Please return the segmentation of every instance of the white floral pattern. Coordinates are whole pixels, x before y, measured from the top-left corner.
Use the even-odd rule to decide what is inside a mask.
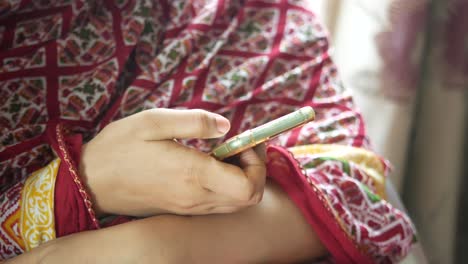
[[[55,239],[54,202],[54,190],[56,177],[60,163],[60,159],[56,159],[47,166],[33,173],[26,181],[23,190],[21,202],[21,232],[26,248],[28,251],[38,246],[42,243]]]

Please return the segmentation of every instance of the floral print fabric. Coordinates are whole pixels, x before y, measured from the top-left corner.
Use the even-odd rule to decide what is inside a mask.
[[[231,120],[231,130],[227,137],[271,120],[306,105],[312,106],[316,111],[316,121],[282,135],[270,143],[283,148],[315,144],[336,144],[368,149],[369,145],[361,115],[355,110],[351,96],[342,86],[335,67],[330,58],[326,32],[316,20],[315,15],[299,0],[231,1],[204,0],[188,1],[125,0],[87,1],[78,0],[46,1],[0,1],[0,131],[0,193],[8,193],[27,178],[29,174],[53,160],[54,154],[46,138],[48,128],[58,123],[66,127],[70,133],[82,135],[88,141],[109,122],[150,108],[165,107],[182,109],[201,108],[222,114]],[[376,261],[387,262],[400,259],[408,252],[413,236],[412,226],[408,218],[389,204],[376,198],[382,195],[382,189],[371,177],[384,178],[386,172],[375,168],[373,173],[354,164],[345,157],[335,160],[316,159],[312,154],[302,154],[295,157],[305,170],[305,174],[285,177],[308,177],[312,185],[303,187],[308,190],[316,187],[327,200],[313,210],[330,210],[356,250]],[[182,143],[207,151],[224,139],[208,140],[191,139]],[[356,200],[366,201],[365,207],[353,206]],[[385,211],[385,218],[373,217]]]

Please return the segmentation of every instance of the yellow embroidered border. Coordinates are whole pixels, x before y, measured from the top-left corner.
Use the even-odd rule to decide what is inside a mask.
[[[55,181],[60,163],[60,159],[56,159],[45,167],[36,171],[26,180],[21,197],[21,232],[26,248],[28,251],[38,246],[42,243],[55,239],[54,200]]]

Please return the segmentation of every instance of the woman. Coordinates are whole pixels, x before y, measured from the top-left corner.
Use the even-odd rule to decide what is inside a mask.
[[[255,1],[158,1],[154,0],[104,1],[5,1],[1,2],[1,109],[0,122],[2,131],[1,162],[1,258],[17,263],[104,262],[108,263],[201,262],[292,262],[324,257],[339,263],[395,262],[405,256],[413,242],[414,231],[409,219],[385,201],[385,176],[388,170],[387,163],[370,151],[361,116],[355,110],[351,97],[342,87],[328,53],[327,35],[301,0]],[[281,136],[268,144],[266,166],[260,149],[243,152],[239,158],[239,167],[212,159],[205,153],[224,139],[307,105],[315,107],[317,120]]]

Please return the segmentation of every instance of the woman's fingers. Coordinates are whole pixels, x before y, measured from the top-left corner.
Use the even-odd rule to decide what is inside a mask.
[[[262,143],[254,147],[254,150],[262,161],[265,163],[266,161],[266,147],[265,143]]]
[[[265,163],[260,158],[252,149],[250,149],[240,154],[239,158],[241,167],[221,162],[209,157],[210,162],[200,162],[200,164],[192,166],[204,166],[200,165],[205,163],[205,167],[196,169],[198,180],[201,186],[215,193],[214,199],[222,200],[222,195],[231,198],[233,204],[240,203],[254,204],[260,202],[263,192],[263,188],[265,183],[266,173]]]
[[[134,118],[136,132],[143,140],[161,140],[177,138],[215,138],[223,136],[229,131],[230,127],[229,120],[220,115],[203,110],[180,110],[156,108],[144,111],[134,115],[130,118]]]
[[[266,179],[266,169],[265,162],[257,153],[257,152],[252,149],[248,149],[240,154],[239,159],[240,165],[248,179],[254,184],[254,190],[255,194],[254,201],[256,203],[260,202],[262,198]],[[256,150],[262,151],[261,146]]]
[[[232,198],[234,201],[249,202],[254,195],[255,189],[254,183],[249,179],[239,167],[218,161],[212,158],[212,161],[205,163],[205,168],[201,169],[198,179],[201,186],[217,194],[222,194]]]
[[[252,148],[238,155],[238,166],[217,160],[205,153],[175,143],[168,139],[179,138],[209,138],[223,136],[229,129],[229,121],[220,115],[201,110],[184,110],[155,109],[142,112],[116,122],[107,127],[105,132],[92,140],[100,143],[106,149],[113,149],[106,158],[113,161],[111,173],[105,171],[106,179],[111,183],[120,180],[122,192],[110,199],[106,198],[107,204],[116,202],[112,199],[121,199],[121,204],[126,204],[124,212],[143,216],[146,211],[151,212],[169,212],[181,214],[198,214],[231,212],[259,202],[262,197],[266,174],[265,164],[261,157],[263,152],[261,147],[256,148],[260,156]],[[135,199],[123,198],[128,193],[138,193],[140,201],[153,201],[154,205],[144,202],[134,202]],[[121,209],[108,205],[110,211],[120,212]]]
[[[249,205],[244,204],[240,205],[241,204],[235,204],[231,203],[223,204],[206,204],[198,208],[193,209],[195,213],[193,214],[201,215],[220,214],[237,212],[247,207]]]

